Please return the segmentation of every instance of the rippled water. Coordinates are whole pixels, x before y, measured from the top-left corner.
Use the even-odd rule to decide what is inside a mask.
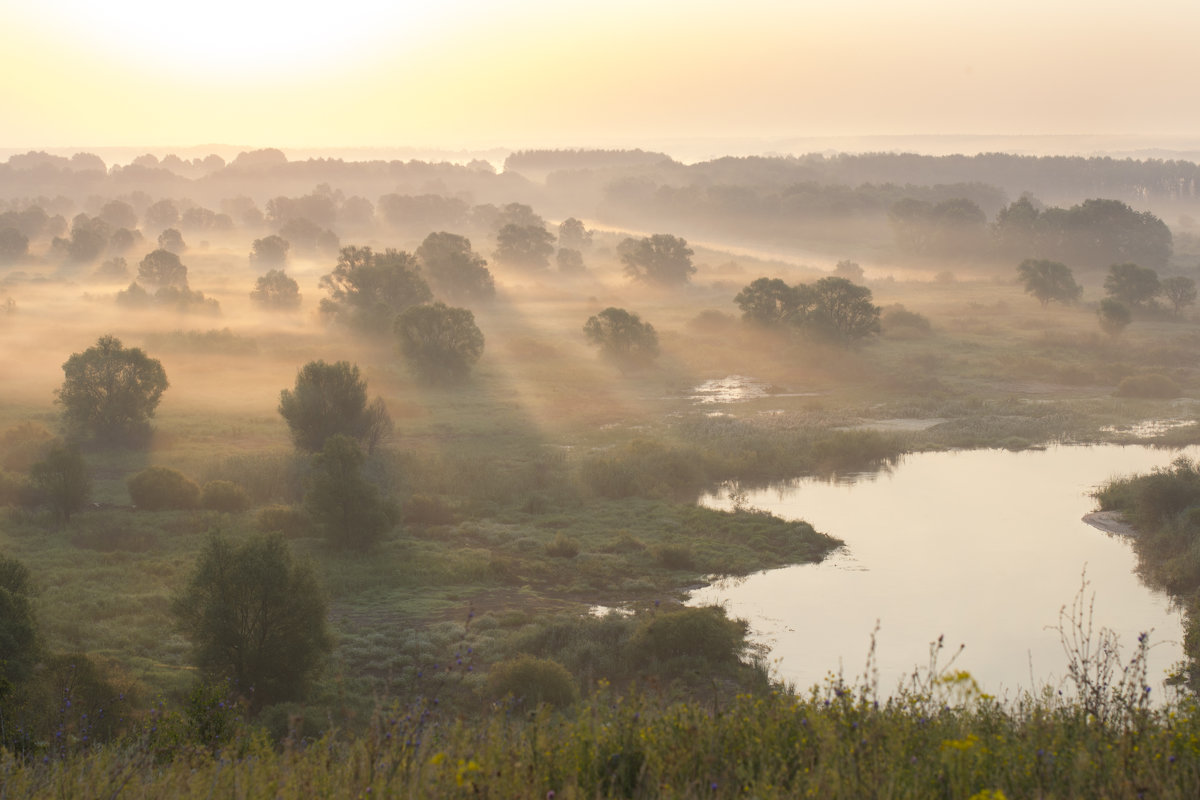
[[[1165,595],[1147,589],[1133,573],[1136,559],[1128,541],[1086,525],[1080,518],[1097,507],[1089,492],[1108,479],[1165,466],[1182,453],[1195,458],[1198,450],[1169,451],[1140,446],[1059,447],[1036,451],[959,451],[910,455],[887,472],[842,477],[837,481],[802,480],[786,487],[747,493],[746,503],[786,518],[806,519],[818,529],[843,539],[847,546],[819,565],[802,565],[763,572],[738,581],[723,581],[692,594],[692,604],[724,603],[733,616],[748,618],[759,641],[768,645],[780,676],[805,688],[842,669],[848,679],[863,673],[871,633],[878,620],[877,654],[881,690],[890,690],[916,667],[928,664],[929,643],[944,634],[948,652],[967,645],[954,666],[969,670],[986,692],[1002,694],[1009,690],[1059,684],[1067,665],[1056,626],[1061,608],[1076,598],[1084,569],[1094,597],[1094,627],[1110,627],[1131,647],[1139,632],[1153,629],[1150,674],[1155,687],[1181,656],[1181,616]],[[704,497],[705,505],[727,509],[732,502],[727,494]]]

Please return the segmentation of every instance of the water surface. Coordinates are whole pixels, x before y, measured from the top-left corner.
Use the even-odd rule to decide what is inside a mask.
[[[846,477],[834,482],[806,479],[781,488],[748,492],[745,503],[786,518],[807,520],[819,530],[843,539],[847,546],[822,563],[771,570],[740,580],[722,581],[692,594],[691,604],[722,603],[735,616],[748,618],[758,640],[769,645],[779,676],[805,688],[840,670],[850,679],[863,673],[871,633],[878,620],[877,655],[881,690],[890,691],[917,666],[928,665],[929,643],[944,634],[948,652],[966,644],[954,667],[969,670],[986,692],[1011,695],[1013,690],[1059,684],[1067,662],[1056,630],[1060,609],[1075,600],[1085,568],[1094,602],[1094,626],[1112,628],[1130,649],[1141,631],[1151,631],[1150,683],[1158,690],[1167,671],[1181,658],[1182,621],[1166,595],[1149,590],[1135,575],[1136,558],[1127,539],[1097,530],[1080,520],[1097,506],[1088,493],[1108,479],[1163,467],[1181,454],[1196,458],[1197,448],[1174,452],[1145,446],[1064,446],[1020,452],[993,450],[926,453],[907,456],[890,471]],[[730,508],[728,493],[704,497],[705,506]]]

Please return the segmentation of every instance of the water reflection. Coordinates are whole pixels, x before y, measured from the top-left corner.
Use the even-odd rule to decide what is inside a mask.
[[[948,652],[967,645],[955,667],[969,670],[986,692],[1000,694],[1007,690],[1059,684],[1066,667],[1056,626],[1060,609],[1075,598],[1085,569],[1095,595],[1095,626],[1112,628],[1130,648],[1140,632],[1152,629],[1151,682],[1156,685],[1181,656],[1181,618],[1166,596],[1149,590],[1136,578],[1134,553],[1125,539],[1088,526],[1081,518],[1096,506],[1089,492],[1110,478],[1167,465],[1181,453],[1148,447],[1111,445],[1014,452],[999,450],[910,454],[889,470],[822,481],[805,479],[784,487],[710,495],[701,502],[720,509],[739,504],[802,520],[843,539],[847,545],[820,565],[803,565],[760,573],[742,581],[722,581],[692,594],[691,603],[724,603],[733,615],[747,618],[777,661],[780,676],[806,687],[841,669],[848,678],[863,672],[871,632],[878,621],[877,652],[881,688],[887,690],[928,660],[928,644],[944,633]]]

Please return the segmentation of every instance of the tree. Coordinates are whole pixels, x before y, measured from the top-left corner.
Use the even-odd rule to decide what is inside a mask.
[[[33,591],[32,583],[28,569],[19,561],[0,555],[0,702],[4,699],[4,685],[18,683],[31,676],[39,654],[38,639],[31,598]]]
[[[556,254],[556,263],[560,273],[570,275],[579,275],[585,272],[586,270],[582,253],[578,249],[560,248]]]
[[[484,301],[492,299],[495,294],[494,279],[486,266],[487,262],[473,251],[469,239],[460,235],[444,232],[436,232],[428,235],[416,251],[416,255],[424,268],[431,284],[442,295],[457,302]]]
[[[657,333],[650,323],[642,321],[638,315],[623,309],[610,307],[588,319],[583,328],[584,335],[590,343],[600,348],[601,354],[622,366],[645,366],[655,359],[659,352]]]
[[[252,251],[249,256],[250,263],[258,265],[272,267],[280,267],[286,263],[290,244],[284,237],[275,234],[254,240],[252,244]]]
[[[347,436],[335,435],[327,439],[321,451],[313,456],[310,483],[304,499],[305,508],[316,525],[324,534],[331,545],[340,548],[367,550],[395,525],[398,515],[394,506],[380,497],[378,489],[361,475],[365,458],[357,443]]]
[[[540,225],[521,225],[510,223],[500,228],[497,234],[497,247],[493,255],[496,261],[525,269],[544,270],[549,268],[549,258],[554,252],[554,237]]]
[[[865,279],[865,272],[859,264],[851,260],[844,259],[837,262],[834,272],[834,276],[844,278],[853,282],[862,283]]]
[[[99,218],[103,220],[113,228],[135,228],[138,220],[137,215],[133,208],[129,203],[119,200],[112,200],[104,205],[99,212]]]
[[[756,280],[741,290],[734,300],[742,311],[742,317],[744,321],[768,327],[776,327],[792,321],[800,310],[801,293],[786,284],[782,279],[762,277]]]
[[[121,442],[130,443],[147,438],[150,432],[149,420],[153,417],[163,392],[170,386],[160,362],[147,356],[140,348],[125,349],[116,337],[109,335],[100,338],[95,346],[74,354],[63,364],[65,379],[58,393],[58,402],[63,405],[66,424],[74,435],[92,435],[98,440],[111,443]]]
[[[1078,301],[1082,295],[1082,288],[1075,281],[1071,271],[1064,263],[1041,259],[1026,259],[1018,267],[1018,277],[1027,293],[1033,295],[1045,308],[1052,300],[1067,305]]]
[[[421,276],[417,258],[406,252],[389,249],[382,253],[375,253],[370,247],[342,247],[334,272],[321,277],[320,284],[331,295],[320,302],[321,311],[355,328],[378,335],[391,331],[395,316],[406,309],[432,299],[432,291]]]
[[[1,227],[0,232],[0,264],[11,264],[17,262],[27,254],[28,248],[28,237],[19,230],[13,227]]]
[[[430,305],[414,306],[396,317],[395,330],[401,352],[411,368],[423,379],[432,382],[449,382],[463,379],[484,352],[484,336],[475,323],[473,313],[467,309],[451,307],[440,302]]]
[[[1106,297],[1100,301],[1098,309],[1098,318],[1101,329],[1111,336],[1116,337],[1132,322],[1132,315],[1130,310],[1126,305],[1111,297]]]
[[[1185,276],[1173,276],[1161,280],[1161,286],[1162,294],[1171,305],[1176,316],[1180,316],[1184,307],[1192,305],[1197,301],[1197,288],[1194,280]]]
[[[164,229],[172,227],[180,222],[180,214],[177,207],[171,199],[163,199],[154,203],[147,208],[143,216],[145,226],[149,229]]]
[[[687,282],[696,269],[692,264],[691,257],[693,253],[684,239],[667,234],[656,234],[639,240],[627,238],[619,244],[617,250],[627,275],[632,279],[660,285],[679,285]]]
[[[181,631],[192,642],[194,663],[210,681],[228,680],[232,688],[247,698],[252,713],[274,703],[302,699],[332,644],[326,621],[326,599],[310,562],[294,560],[283,536],[277,533],[251,537],[238,546],[215,534],[200,555],[186,589],[173,600],[171,607]]]
[[[77,447],[55,442],[42,460],[32,465],[30,469],[30,480],[43,501],[65,523],[69,523],[71,514],[84,508],[90,495],[92,484],[90,473]]]
[[[1136,308],[1160,294],[1161,287],[1156,270],[1142,267],[1134,263],[1121,263],[1110,266],[1108,275],[1105,280],[1104,287],[1109,296],[1131,308]]]
[[[172,227],[163,230],[157,238],[158,248],[179,255],[187,250],[187,246],[183,239],[181,232],[177,229]]]
[[[187,269],[182,263],[178,255],[170,250],[159,248],[146,255],[139,264],[138,273],[138,279],[151,286],[160,287],[188,288]]]
[[[289,311],[299,308],[301,301],[301,296],[297,282],[286,274],[283,269],[273,269],[258,278],[255,287],[250,294],[251,301],[266,310]]]
[[[862,339],[869,335],[879,333],[881,309],[872,303],[872,293],[869,289],[838,277],[824,277],[809,288],[811,307],[802,318],[803,326],[824,336],[846,344]]]
[[[574,250],[583,251],[591,248],[593,237],[593,232],[586,229],[583,223],[577,219],[573,217],[563,220],[558,229],[558,244],[560,248]]]
[[[369,407],[367,403],[367,383],[361,377],[357,366],[343,360],[332,364],[319,360],[307,364],[298,372],[294,390],[282,390],[279,411],[287,423],[296,447],[311,452],[319,451],[330,436],[341,434],[370,443],[378,440],[380,430],[390,425],[385,406],[379,398]]]

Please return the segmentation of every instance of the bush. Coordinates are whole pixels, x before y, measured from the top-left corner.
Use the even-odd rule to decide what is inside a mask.
[[[571,559],[576,557],[580,551],[580,546],[578,541],[559,532],[552,541],[546,544],[545,549],[548,556]]]
[[[149,467],[128,479],[127,486],[133,504],[140,509],[154,511],[192,509],[198,506],[200,495],[200,486],[176,470],[165,467]]]
[[[714,666],[736,664],[745,648],[746,624],[742,621],[728,619],[723,608],[715,606],[684,608],[652,616],[641,624],[630,641],[631,651],[644,661],[666,661],[678,658],[702,659]]]
[[[313,527],[311,519],[303,509],[294,506],[275,505],[262,508],[255,517],[255,527],[263,533],[278,532],[288,539],[300,538],[311,534]]]
[[[557,707],[565,707],[574,702],[578,693],[573,677],[561,664],[551,660],[538,658],[528,655],[521,655],[514,659],[497,663],[491,667],[488,678],[489,693],[497,700],[509,696],[530,706],[536,706],[544,703]]]
[[[241,512],[247,510],[250,505],[250,497],[244,488],[232,482],[224,480],[214,480],[206,483],[201,491],[200,504],[203,508],[216,511],[231,512]]]
[[[1180,389],[1177,383],[1169,377],[1157,373],[1126,377],[1120,382],[1115,393],[1119,397],[1158,399],[1170,399],[1180,396]]]
[[[679,570],[691,570],[695,568],[695,557],[689,546],[680,544],[662,544],[653,548],[652,553],[655,560],[660,566],[670,569]]]

